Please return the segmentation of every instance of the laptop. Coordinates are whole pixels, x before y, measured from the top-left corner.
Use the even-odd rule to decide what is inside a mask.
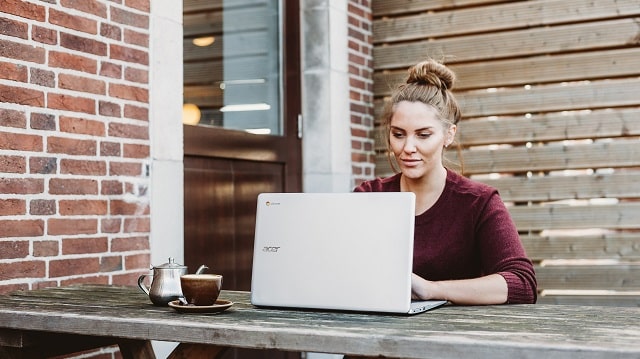
[[[251,301],[254,306],[408,314],[420,313],[447,303],[446,301],[411,301],[411,282],[415,213],[415,195],[410,192],[367,192],[363,193],[263,193],[258,196],[251,284]]]

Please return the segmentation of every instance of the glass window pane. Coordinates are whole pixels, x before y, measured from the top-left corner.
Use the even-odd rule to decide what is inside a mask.
[[[185,6],[184,81],[185,122],[191,113],[193,123],[198,119],[197,126],[213,126],[262,134],[282,135],[281,94],[280,8],[278,0],[219,0],[201,8]]]

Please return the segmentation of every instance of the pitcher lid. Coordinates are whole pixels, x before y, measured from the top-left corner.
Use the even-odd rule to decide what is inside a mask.
[[[158,266],[153,267],[156,269],[171,269],[182,268],[186,268],[186,266],[176,263],[175,264],[175,260],[173,257],[169,257],[168,260],[168,262]]]

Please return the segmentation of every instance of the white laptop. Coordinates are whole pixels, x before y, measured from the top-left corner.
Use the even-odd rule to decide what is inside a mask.
[[[369,192],[365,193],[263,193],[258,196],[251,287],[251,301],[253,305],[262,306],[411,314],[419,313],[443,305],[447,301],[411,301],[411,282],[415,212],[415,194],[408,192]]]

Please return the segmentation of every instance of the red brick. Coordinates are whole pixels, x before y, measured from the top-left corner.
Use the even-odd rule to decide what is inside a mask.
[[[107,45],[103,42],[101,42],[91,38],[82,37],[75,35],[67,33],[60,33],[60,45],[65,48],[86,53],[99,56],[107,56]]]
[[[109,176],[134,176],[136,177],[142,174],[141,163],[131,163],[115,162],[111,162],[109,166]]]
[[[135,237],[127,237],[115,238],[111,240],[111,252],[119,252],[148,250],[150,250],[149,238],[146,236],[137,236]]]
[[[61,116],[59,121],[60,123],[60,131],[69,133],[84,134],[102,137],[106,135],[105,125],[102,121],[98,121],[81,118],[70,117],[66,116]]]
[[[2,57],[36,63],[41,64],[45,63],[46,52],[44,48],[40,47],[30,46],[28,45],[0,39],[0,57]]]
[[[99,1],[95,0],[61,0],[60,2],[62,6],[73,9],[90,14],[107,19],[107,6]]]
[[[0,109],[0,126],[7,127],[22,128],[26,128],[26,116],[24,112],[20,111],[5,109]]]
[[[37,199],[30,201],[30,209],[29,213],[32,215],[52,215],[56,214],[56,200],[47,200]]]
[[[145,12],[150,12],[150,0],[126,0],[125,3],[126,6]]]
[[[60,200],[59,203],[59,209],[60,215],[66,216],[67,215],[105,215],[107,212],[107,200]]]
[[[148,108],[131,105],[126,104],[124,110],[124,117],[148,122],[149,117],[149,113]]]
[[[99,101],[99,114],[102,116],[121,118],[121,108],[119,104],[111,102],[105,101]]]
[[[15,284],[1,285],[0,286],[0,294],[6,294],[22,290],[23,291],[29,290],[29,287],[27,283],[13,283]]]
[[[109,279],[107,275],[96,275],[92,276],[85,276],[73,278],[69,279],[61,280],[61,286],[68,286],[84,284],[103,285],[109,284]],[[105,358],[97,357],[93,355],[90,357],[93,359],[111,359],[113,356],[109,355]]]
[[[0,199],[0,216],[22,215],[26,214],[26,204],[25,200],[19,199]],[[1,258],[1,251],[0,256]]]
[[[44,222],[41,220],[0,220],[0,237],[36,237],[44,235]],[[1,269],[0,273],[2,273]]]
[[[128,124],[118,123],[110,123],[108,127],[108,135],[111,137],[129,138],[140,139],[149,139],[149,130],[148,126],[140,126]]]
[[[62,110],[85,113],[90,114],[96,114],[96,109],[95,100],[89,98],[81,97],[77,97],[68,95],[49,93],[47,96],[48,108]]]
[[[0,102],[14,103],[22,105],[40,107],[44,107],[44,93],[41,91],[12,86],[9,86],[0,84]],[[0,44],[0,48],[3,46]]]
[[[81,258],[67,259],[51,260],[49,264],[49,276],[50,278],[71,276],[84,274],[97,273],[99,270],[99,257],[90,257],[88,258]]]
[[[102,253],[108,251],[108,239],[105,237],[100,237],[96,238],[66,238],[62,240],[62,255],[75,254]]]
[[[77,55],[61,52],[51,51],[49,54],[49,66],[56,68],[62,68],[75,70],[87,73],[96,74],[98,66],[97,61],[89,58]]]
[[[46,275],[45,261],[36,261],[32,260],[30,261],[25,261],[6,263],[0,263],[0,281],[22,278],[40,278]]]
[[[61,153],[73,155],[78,155],[95,156],[97,153],[97,143],[93,140],[83,140],[58,137],[49,137],[47,140],[47,153]]]
[[[96,21],[91,19],[76,15],[72,15],[52,8],[49,11],[49,22],[52,24],[61,26],[67,28],[90,34],[97,34],[98,25]]]
[[[101,233],[118,233],[121,231],[121,227],[122,221],[120,218],[102,218],[101,221]]]
[[[120,60],[129,63],[135,63],[143,65],[149,65],[149,55],[147,51],[140,50],[115,44],[110,44],[110,58],[116,60]]]
[[[122,32],[121,28],[112,24],[106,23],[101,23],[100,30],[100,35],[114,40],[119,41],[122,39]]]
[[[28,26],[26,23],[12,20],[1,16],[0,21],[0,33],[6,36],[10,36],[19,38],[24,39],[28,39]]]
[[[124,29],[124,39],[125,43],[147,48],[149,45],[149,34],[142,33],[128,29]]]
[[[100,156],[103,156],[120,157],[121,153],[121,147],[120,143],[112,142],[101,142],[100,145]]]
[[[47,235],[63,235],[86,234],[97,234],[97,219],[68,219],[52,218],[47,221]]]
[[[42,22],[45,21],[45,8],[25,1],[17,0],[3,0],[0,4],[0,12],[12,14],[21,17],[38,21]]]
[[[122,182],[115,180],[106,180],[102,181],[102,187],[101,194],[106,195],[113,195],[122,194],[124,193],[123,189],[123,185]]]
[[[26,173],[26,158],[19,156],[4,156],[0,155],[0,173]]]
[[[9,259],[24,258],[29,255],[29,250],[30,246],[29,241],[23,240],[25,241],[0,241],[0,259]]]
[[[148,145],[128,144],[124,143],[123,146],[123,157],[130,158],[146,158],[150,156],[150,148]]]
[[[22,178],[0,178],[0,193],[11,194],[36,194],[43,193],[44,189],[44,179]]]
[[[87,194],[98,194],[98,185],[97,181],[93,180],[83,179],[62,179],[54,178],[49,181],[49,193],[54,195]]]
[[[149,272],[149,268],[145,268],[137,272],[121,274],[112,274],[112,285],[130,286],[135,285],[139,276],[143,274],[147,274]]]
[[[34,25],[32,28],[32,40],[45,44],[53,45],[57,44],[58,40],[58,33],[56,30],[38,26]]]
[[[29,173],[42,174],[52,174],[57,172],[57,159],[54,157],[31,157],[29,160]]]
[[[147,203],[137,202],[129,202],[122,200],[110,200],[110,215],[149,215],[149,207]]]
[[[106,174],[106,163],[103,161],[75,160],[69,159],[62,159],[60,166],[60,173],[63,174],[86,175],[98,175],[102,176]]]
[[[115,7],[111,7],[111,20],[115,22],[120,24],[127,25],[144,29],[149,29],[149,17],[145,15],[142,15],[132,12]]]
[[[0,78],[8,80],[26,83],[28,80],[28,69],[26,66],[18,64],[5,62],[0,62]]]
[[[51,280],[39,280],[36,282],[32,283],[32,289],[41,289],[53,287],[57,287],[58,285],[57,281]],[[47,1],[49,0],[44,0]]]
[[[95,94],[102,95],[106,94],[106,83],[101,80],[92,79],[80,76],[73,75],[67,74],[60,74],[58,77],[59,88],[82,92]]]
[[[30,83],[46,87],[53,88],[55,87],[55,72],[36,68],[31,68],[30,70],[31,74],[31,78]]]
[[[125,79],[129,81],[143,84],[147,84],[149,80],[148,75],[148,71],[129,67],[125,69]]]
[[[106,77],[118,79],[122,78],[122,66],[117,64],[115,64],[108,62],[102,62],[101,65],[100,71],[100,75]]]
[[[10,150],[29,151],[42,151],[43,149],[42,137],[37,135],[18,134],[16,133],[0,132],[0,149]]]
[[[100,273],[120,271],[123,270],[123,260],[121,256],[115,256],[104,256],[100,258]]]
[[[33,255],[36,257],[52,257],[59,256],[60,252],[59,245],[59,241],[47,240],[42,240],[38,241],[33,241]]]
[[[149,99],[149,93],[147,89],[139,87],[117,84],[111,84],[109,87],[109,96],[122,99],[135,101],[144,103],[148,103]]]
[[[32,112],[30,120],[30,127],[33,129],[43,130],[47,130],[51,131],[56,130],[56,125],[55,116],[51,114],[33,113]]]
[[[125,256],[125,270],[135,270],[139,269],[144,270],[148,270],[150,267],[150,254],[137,254],[133,255]]]

